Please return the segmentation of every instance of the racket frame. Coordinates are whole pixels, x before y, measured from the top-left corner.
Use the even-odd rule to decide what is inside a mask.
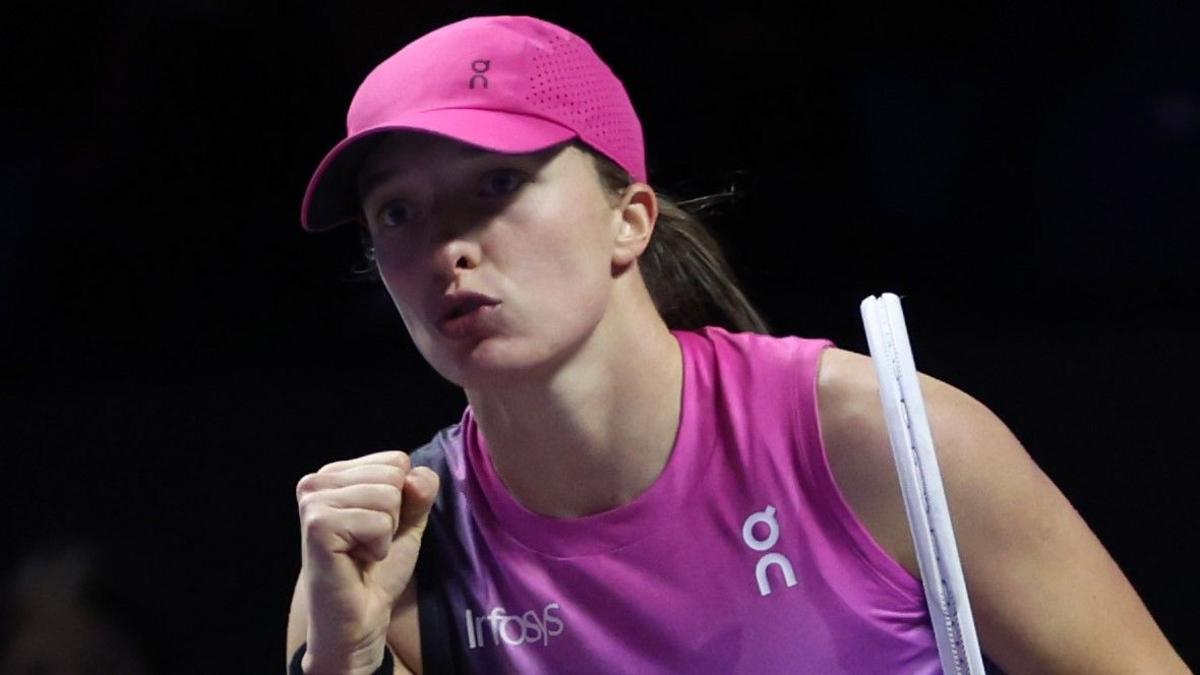
[[[974,675],[985,672],[939,466],[899,297],[891,293],[866,298],[859,304],[870,352],[879,383],[880,396],[892,450],[943,670],[947,673]]]

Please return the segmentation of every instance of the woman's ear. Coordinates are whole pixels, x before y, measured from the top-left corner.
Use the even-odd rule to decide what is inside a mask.
[[[614,244],[614,253],[613,264],[620,267],[631,266],[648,246],[658,215],[658,207],[656,193],[647,183],[631,183],[623,192],[617,208],[618,217],[616,237]]]

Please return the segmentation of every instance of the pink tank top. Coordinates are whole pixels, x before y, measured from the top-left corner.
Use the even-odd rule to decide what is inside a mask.
[[[550,519],[525,509],[505,490],[469,409],[462,420],[413,457],[419,462],[443,467],[443,487],[427,537],[428,559],[420,566],[422,627],[428,665],[438,648],[461,670],[484,672],[689,674],[708,673],[941,673],[921,584],[880,548],[850,510],[833,481],[818,428],[816,382],[820,354],[829,341],[729,333],[713,328],[676,334],[685,357],[681,426],[670,459],[657,481],[635,500],[610,511],[575,519]]]

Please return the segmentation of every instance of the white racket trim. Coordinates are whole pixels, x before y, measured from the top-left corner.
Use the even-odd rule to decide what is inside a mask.
[[[908,519],[944,673],[981,674],[985,673],[947,502],[899,298],[890,292],[864,299],[860,307],[870,351],[880,386],[880,395]]]

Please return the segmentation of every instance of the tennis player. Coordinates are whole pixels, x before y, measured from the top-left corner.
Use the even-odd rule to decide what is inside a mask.
[[[303,201],[302,223],[312,231],[355,222],[368,231],[377,269],[418,350],[438,373],[464,390],[468,405],[461,418],[421,448],[376,453],[328,464],[297,483],[303,559],[287,629],[290,672],[312,675],[396,673],[941,673],[871,361],[821,339],[769,336],[700,223],[649,185],[640,122],[621,83],[583,39],[554,24],[527,17],[476,17],[439,28],[404,47],[369,74],[350,103],[347,137],[320,162]],[[921,379],[982,647],[987,657],[1007,673],[1179,673],[1188,672],[1125,577],[1084,522],[999,419],[980,403],[946,383]]]

